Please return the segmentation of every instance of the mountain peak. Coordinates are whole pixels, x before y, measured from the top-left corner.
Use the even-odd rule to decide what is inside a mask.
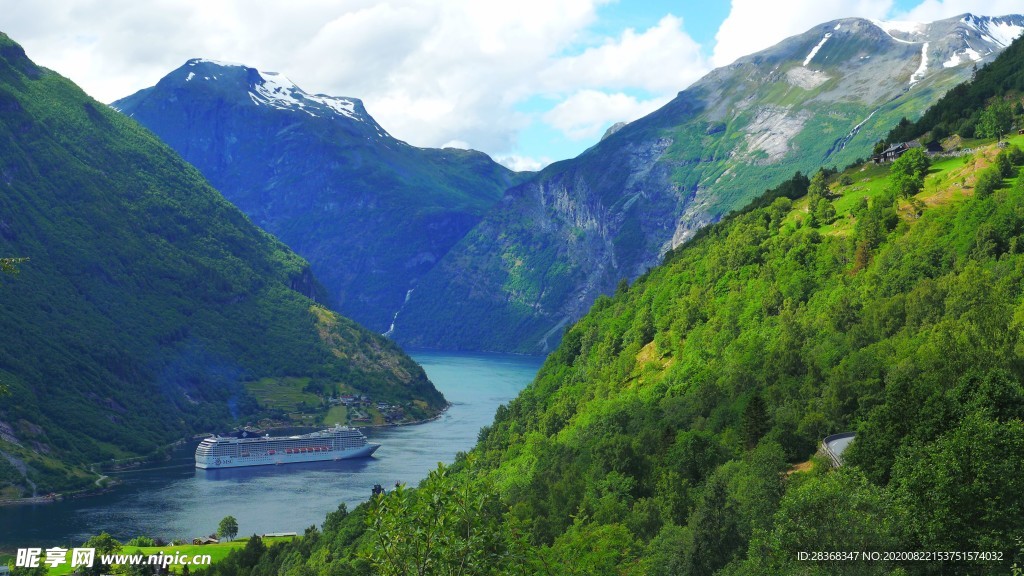
[[[322,94],[309,94],[280,72],[260,70],[245,64],[202,58],[192,58],[176,70],[167,75],[159,84],[175,86],[179,88],[192,89],[198,85],[203,87],[198,89],[210,91],[226,96],[234,95],[241,100],[255,106],[267,106],[271,108],[307,114],[314,117],[340,117],[371,124],[382,137],[387,135],[367,113],[361,100],[356,98],[333,96]]]
[[[979,16],[969,13],[958,16],[960,22],[978,32],[983,40],[997,44],[1005,48],[1024,32],[1024,19],[1019,15],[1009,15],[997,17]]]
[[[225,68],[234,67],[250,68],[248,66],[242,63],[230,62],[204,58],[191,58],[185,64],[189,66],[206,65]]]
[[[827,89],[826,82],[833,80],[841,84],[840,89],[864,92],[876,92],[879,71],[885,68],[900,69],[893,78],[902,76],[905,87],[930,86],[929,79],[941,78],[935,74],[944,69],[966,67],[992,59],[1024,32],[1024,16],[1018,14],[1001,16],[982,16],[966,13],[954,17],[930,22],[845,18],[823,23],[763,51],[740,58],[725,71],[714,71],[708,77],[729,77],[731,70],[746,66],[753,78],[771,81],[771,75],[780,70],[794,84],[806,90]],[[760,73],[766,69],[772,72],[767,75]]]
[[[914,21],[901,21],[895,20],[889,21],[873,19],[867,19],[873,24],[889,34],[898,33],[905,35],[925,35],[929,23]]]
[[[42,69],[39,67],[28,58],[22,46],[0,31],[0,59],[27,76],[31,78],[36,78],[42,73]]]

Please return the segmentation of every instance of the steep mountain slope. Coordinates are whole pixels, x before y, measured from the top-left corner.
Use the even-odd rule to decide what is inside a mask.
[[[982,141],[971,155],[934,159],[918,194],[896,195],[890,166],[858,165],[837,176],[793,177],[752,208],[733,214],[671,252],[663,263],[611,297],[601,296],[588,314],[571,328],[531,385],[498,414],[473,451],[450,469],[436,471],[415,491],[398,489],[349,514],[344,509],[328,515],[324,528],[271,553],[242,555],[212,570],[218,576],[279,573],[303,564],[306,572],[401,574],[428,567],[437,573],[703,575],[864,574],[1004,574],[1024,561],[1018,535],[1024,530],[1024,480],[1018,470],[1024,452],[1024,210],[1024,136],[1014,136],[1007,151]],[[839,470],[814,452],[823,435],[848,429],[857,432]],[[982,191],[982,173],[1002,166],[996,190]],[[812,218],[811,203],[833,207],[829,219]]]
[[[611,292],[620,278],[636,278],[696,230],[748,202],[757,191],[781,181],[796,170],[809,171],[823,164],[842,166],[870,154],[873,146],[903,117],[915,118],[954,85],[971,77],[974,65],[989,62],[1024,29],[1024,16],[991,18],[966,16],[920,25],[847,19],[830,22],[710,73],[661,109],[616,131],[575,159],[551,165],[529,181],[508,191],[500,204],[420,282],[396,324],[395,338],[408,345],[444,348],[543,352],[557,341],[565,325],[582,316],[599,294]]]
[[[257,407],[242,385],[261,378],[300,377],[326,388],[349,387],[408,406],[411,415],[435,414],[445,403],[419,367],[392,343],[315,303],[324,297],[306,262],[256,226],[211,187],[198,172],[141,126],[88,97],[68,80],[31,62],[19,45],[0,34],[0,255],[28,258],[17,277],[0,276],[0,379],[11,391],[0,399],[0,494],[42,493],[93,480],[68,466],[142,454],[187,433],[205,431],[255,413]]]
[[[257,224],[275,235],[309,261],[341,312],[380,333],[387,330],[417,279],[429,270],[472,227],[518,177],[479,151],[416,148],[390,136],[366,111],[359,99],[307,94],[282,75],[243,66],[193,58],[149,88],[114,103],[114,107],[148,127],[205,175],[208,180]]]

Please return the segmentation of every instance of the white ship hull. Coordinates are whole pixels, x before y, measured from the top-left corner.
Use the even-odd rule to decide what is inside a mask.
[[[236,438],[214,437],[206,439],[196,448],[195,467],[203,469],[216,469],[349,459],[371,456],[381,445],[367,442],[365,437],[358,430],[346,427],[337,426],[332,429],[300,436],[282,437],[258,437]]]
[[[339,460],[371,456],[376,449],[381,446],[378,444],[368,444],[361,448],[343,451],[308,453],[263,455],[244,457],[240,456],[234,457],[229,456],[212,458],[208,461],[201,461],[197,457],[196,468],[209,469],[214,469],[268,465],[276,465],[292,463]]]

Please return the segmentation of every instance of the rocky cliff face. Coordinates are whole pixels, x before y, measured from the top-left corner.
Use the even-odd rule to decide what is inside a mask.
[[[378,332],[386,331],[409,289],[447,253],[518,178],[480,152],[451,149],[418,149],[392,137],[369,115],[359,99],[308,94],[282,75],[236,64],[194,59],[164,77],[157,85],[113,103],[114,108],[144,124],[197,168],[228,198],[260,226],[273,233],[308,260],[339,310]]]
[[[509,190],[501,201],[418,285],[396,325],[394,337],[409,345],[457,349],[479,349],[536,353],[545,351],[558,339],[562,327],[580,317],[600,294],[609,293],[621,278],[636,278],[700,228],[800,170],[808,172],[822,165],[844,166],[870,154],[872,146],[903,117],[915,118],[950,88],[971,77],[973,67],[986,64],[1024,30],[1024,16],[993,18],[968,15],[927,24],[896,23],[846,19],[829,22],[708,74],[659,111],[606,135],[601,142],[575,159],[551,165],[524,184]]]

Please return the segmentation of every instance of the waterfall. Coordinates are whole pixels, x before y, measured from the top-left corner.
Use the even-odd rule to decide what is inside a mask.
[[[414,289],[409,289],[406,294],[402,305],[395,313],[393,317],[392,323],[387,331],[383,333],[383,336],[390,337],[393,333],[395,329],[395,324],[400,313],[405,306],[408,302],[412,293],[413,293]]]

